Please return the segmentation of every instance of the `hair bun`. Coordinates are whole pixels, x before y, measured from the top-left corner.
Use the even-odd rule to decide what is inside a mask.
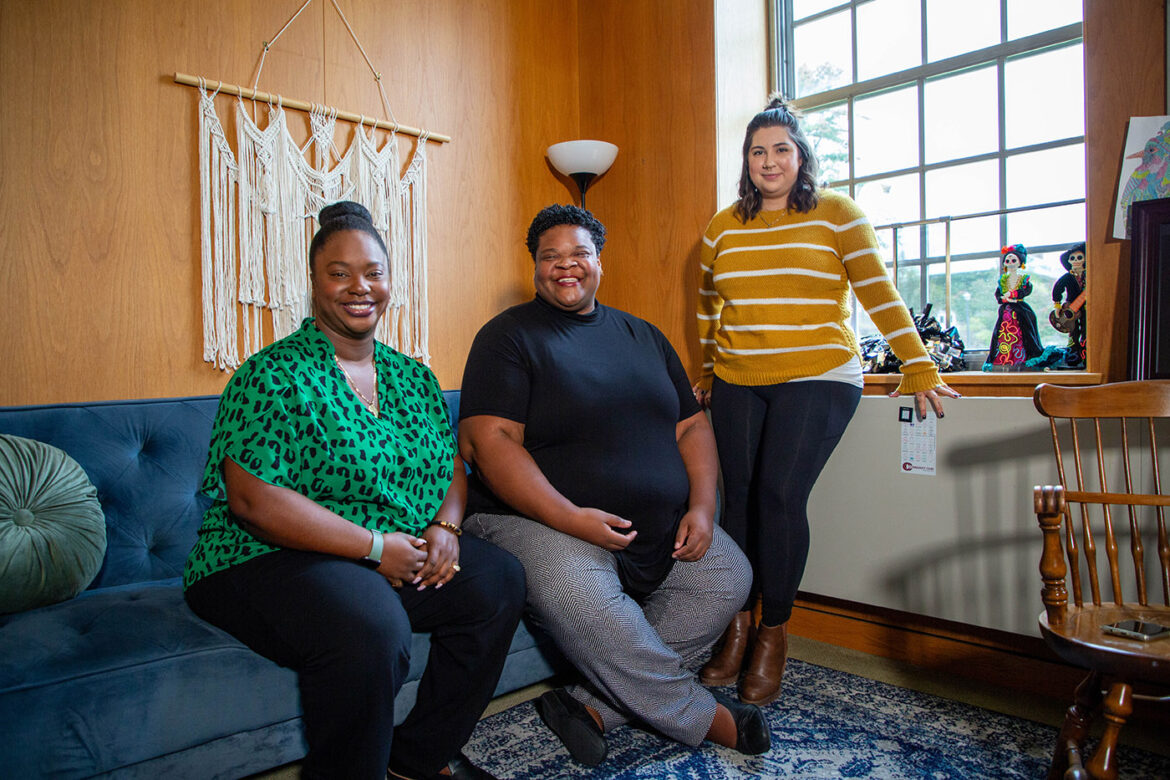
[[[774,92],[769,95],[768,102],[764,110],[774,110],[781,109],[791,113],[793,110],[789,101],[779,92]]]
[[[372,217],[368,209],[361,204],[353,201],[341,201],[323,207],[319,213],[318,221],[319,225],[323,226],[334,220],[352,217],[361,219],[372,224]]]

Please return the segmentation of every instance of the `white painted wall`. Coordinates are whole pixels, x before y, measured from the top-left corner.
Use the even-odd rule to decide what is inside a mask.
[[[945,416],[938,424],[937,475],[909,476],[899,470],[900,436],[898,410],[907,400],[867,396],[813,491],[809,509],[812,543],[802,591],[1029,635],[1037,635],[1036,619],[1041,610],[1039,565],[1041,536],[1032,507],[1032,486],[1058,482],[1048,421],[1035,410],[1031,398],[967,398],[946,401]],[[1148,468],[1147,457],[1136,456],[1134,469]],[[1147,541],[1147,557],[1154,555],[1152,539]],[[1160,456],[1165,472],[1170,452]]]

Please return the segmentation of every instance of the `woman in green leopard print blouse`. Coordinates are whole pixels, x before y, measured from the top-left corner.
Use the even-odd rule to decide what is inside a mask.
[[[524,572],[510,554],[461,531],[467,481],[438,383],[428,368],[375,340],[373,332],[390,299],[386,249],[364,206],[346,201],[323,208],[309,256],[314,312],[295,333],[257,352],[235,373],[221,397],[201,490],[213,499],[183,573],[188,603],[198,615],[237,637],[255,651],[298,672],[308,751],[302,769],[304,778],[450,777],[491,778],[459,752],[493,692],[524,602]],[[394,727],[394,699],[407,677],[413,631],[430,632],[432,648],[414,709],[399,727]]]

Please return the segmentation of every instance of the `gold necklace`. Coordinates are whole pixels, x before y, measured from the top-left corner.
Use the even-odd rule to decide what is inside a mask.
[[[779,210],[780,212],[775,223],[771,221],[766,217],[765,217],[762,209],[757,215],[765,224],[769,228],[776,226],[779,222],[779,218],[787,215],[789,209],[786,208]]]
[[[377,386],[376,365],[375,370],[373,396],[372,401],[366,397],[359,388],[349,373],[341,362],[339,357],[335,354],[335,361],[347,382],[367,408],[375,417],[380,417],[379,412]]]

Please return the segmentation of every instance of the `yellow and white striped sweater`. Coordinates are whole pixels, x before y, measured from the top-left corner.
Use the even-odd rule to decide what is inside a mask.
[[[708,388],[713,374],[732,384],[762,385],[821,375],[859,356],[858,342],[848,323],[850,310],[849,285],[902,363],[901,394],[920,392],[943,384],[936,367],[927,354],[902,299],[885,271],[875,234],[866,216],[849,197],[832,191],[820,191],[818,207],[805,214],[786,210],[762,212],[745,225],[736,217],[731,206],[714,215],[703,237],[698,314],[699,335],[704,359],[700,383]]]

